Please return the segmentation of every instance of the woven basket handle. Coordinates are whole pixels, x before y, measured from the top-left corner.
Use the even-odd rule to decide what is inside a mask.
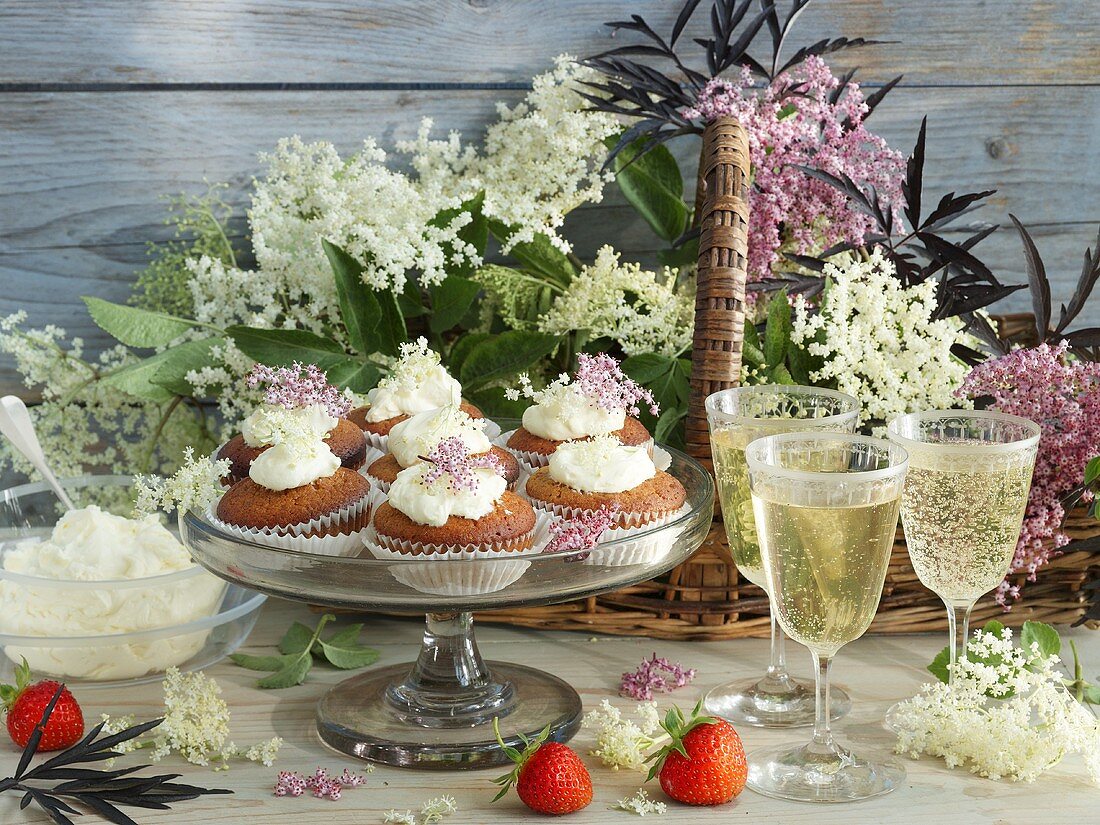
[[[747,133],[734,118],[724,117],[709,123],[704,131],[699,184],[703,191],[699,225],[701,230],[699,251],[689,408],[686,424],[686,440],[688,452],[707,466],[712,465],[704,400],[712,392],[738,385],[741,371],[743,334],[745,319],[744,306],[747,272],[750,160]]]

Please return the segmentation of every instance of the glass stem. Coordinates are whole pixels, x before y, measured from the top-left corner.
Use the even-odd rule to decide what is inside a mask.
[[[830,727],[830,675],[832,656],[814,652],[816,662],[815,680],[816,686],[815,718],[813,738],[814,745],[821,749],[835,750]]]
[[[973,602],[963,606],[945,602],[948,609],[949,632],[950,636],[949,645],[950,662],[949,673],[949,685],[954,683],[956,667],[958,660],[966,658],[966,647],[968,642],[970,615],[974,605]]]
[[[770,661],[767,674],[772,679],[781,679],[785,677],[787,672],[785,660],[785,635],[776,618],[774,610],[770,611],[771,643]]]

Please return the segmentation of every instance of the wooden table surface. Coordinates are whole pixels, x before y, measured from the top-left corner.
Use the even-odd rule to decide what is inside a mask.
[[[445,793],[455,797],[460,811],[446,818],[446,825],[547,821],[525,809],[514,795],[491,806],[495,788],[489,782],[500,770],[439,773],[377,767],[363,788],[348,790],[340,801],[273,797],[271,790],[278,769],[310,773],[319,765],[335,773],[357,762],[322,746],[313,728],[313,703],[345,674],[318,665],[304,686],[269,692],[253,688],[256,675],[226,662],[207,671],[218,679],[233,713],[232,736],[240,745],[279,735],[286,740],[275,768],[236,763],[224,774],[188,765],[172,756],[157,769],[182,772],[188,782],[234,789],[235,795],[184,802],[171,812],[132,811],[138,823],[277,825],[281,823],[325,823],[329,825],[374,825],[389,808],[417,810],[426,799]],[[861,803],[834,806],[784,802],[746,792],[728,805],[706,810],[670,804],[664,823],[876,823],[953,823],[1009,825],[1100,822],[1100,795],[1079,760],[1073,757],[1031,785],[987,781],[933,759],[905,760],[909,776],[903,788],[887,796]],[[545,668],[563,677],[579,690],[587,712],[606,698],[627,709],[633,702],[616,696],[618,676],[654,651],[699,669],[695,683],[660,701],[663,708],[672,698],[685,709],[716,682],[763,672],[768,648],[764,640],[686,643],[602,637],[481,626],[478,635],[485,657]],[[946,641],[940,636],[867,636],[843,649],[834,666],[835,680],[846,686],[854,701],[852,712],[835,726],[842,739],[861,748],[889,746],[893,738],[881,725],[882,714],[893,701],[913,693],[926,678],[922,667]],[[596,791],[591,807],[567,820],[582,823],[628,823],[632,815],[608,809],[616,800],[632,795],[641,785],[642,775],[608,769],[586,755]],[[158,683],[124,690],[83,689],[79,693],[87,718],[131,712],[143,718],[155,715],[161,694]],[[422,628],[417,621],[371,618],[363,638],[382,651],[381,666],[411,660]],[[245,649],[266,654],[293,619],[311,620],[304,607],[271,600]],[[748,748],[804,738],[809,731],[764,731],[747,727],[739,730]],[[16,796],[0,797],[0,824],[49,822],[41,811],[18,811]],[[1100,667],[1100,633],[1071,631],[1093,676]],[[8,742],[0,747],[0,776],[10,775],[16,761],[16,749]],[[802,649],[792,645],[795,672],[808,675],[811,669]],[[572,743],[583,755],[592,748],[592,734],[583,729]],[[656,781],[648,786],[651,796],[664,799]]]

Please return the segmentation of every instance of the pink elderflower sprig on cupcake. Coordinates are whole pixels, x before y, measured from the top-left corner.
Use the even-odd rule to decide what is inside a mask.
[[[624,673],[621,680],[620,693],[640,701],[652,700],[654,693],[667,693],[685,686],[694,679],[697,671],[693,668],[684,668],[678,663],[671,663],[667,658],[659,657],[654,653],[650,659],[642,661],[641,665],[634,671]]]
[[[577,561],[589,557],[591,549],[595,548],[604,532],[613,526],[621,509],[617,503],[610,506],[604,505],[597,510],[585,511],[577,516],[555,522],[550,528],[551,538],[542,552],[578,552]]]
[[[262,364],[256,364],[246,378],[247,387],[254,388],[266,383],[263,399],[266,404],[292,410],[317,405],[324,407],[328,414],[337,418],[345,416],[351,410],[351,402],[341,391],[328,382],[326,373],[314,364],[304,365],[295,361],[290,367],[273,368]]]
[[[428,455],[419,457],[432,465],[422,477],[422,482],[429,487],[445,475],[449,476],[451,489],[456,492],[463,491],[475,492],[479,486],[475,470],[488,469],[502,476],[506,473],[498,457],[490,452],[482,455],[470,454],[464,441],[459,436],[452,436],[442,440]]]
[[[318,767],[313,775],[306,777],[296,772],[283,771],[279,773],[274,789],[274,795],[281,797],[285,796],[302,797],[308,789],[316,798],[328,798],[334,801],[340,799],[343,789],[358,787],[366,782],[366,775],[354,774],[346,768],[338,777],[329,777],[326,769]]]
[[[578,367],[573,379],[564,373],[542,390],[535,390],[527,373],[519,375],[519,389],[510,388],[505,391],[506,398],[517,401],[522,397],[530,398],[537,404],[546,404],[556,400],[568,409],[571,401],[575,404],[591,404],[611,412],[622,411],[627,415],[637,417],[640,413],[639,403],[644,403],[653,415],[659,415],[660,408],[651,391],[643,387],[631,379],[623,372],[617,359],[605,353],[594,355],[582,353],[578,356]]]

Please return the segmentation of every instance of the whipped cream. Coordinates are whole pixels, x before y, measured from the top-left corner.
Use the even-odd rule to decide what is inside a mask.
[[[484,432],[485,420],[474,420],[457,406],[450,405],[439,409],[418,413],[392,427],[388,439],[388,448],[402,467],[409,467],[416,463],[444,439],[452,437],[459,437],[470,454],[482,454],[490,451],[493,445]]]
[[[131,644],[48,647],[48,638],[118,634],[177,625],[213,615],[218,609],[226,583],[204,571],[165,583],[139,584],[138,580],[188,570],[195,566],[183,545],[153,516],[137,519],[121,518],[92,506],[67,512],[56,525],[48,539],[5,543],[1,548],[4,572],[37,579],[32,583],[0,575],[0,633],[43,637],[45,647],[6,645],[4,653],[15,663],[25,656],[33,672],[57,676],[105,680],[134,678],[185,663],[205,645],[208,630]],[[113,582],[103,587],[93,586],[98,581]]]
[[[461,386],[442,365],[438,364],[426,370],[416,383],[411,385],[403,384],[376,387],[367,393],[369,407],[366,414],[367,422],[378,422],[399,416],[433,410],[446,405],[458,405],[461,400]]]
[[[507,481],[491,469],[477,469],[473,471],[477,484],[474,490],[453,489],[446,475],[431,484],[424,483],[423,477],[431,469],[431,465],[421,462],[401,471],[391,485],[388,494],[389,503],[416,523],[435,527],[444,526],[451,515],[475,520],[484,517],[493,511],[507,488]]]
[[[656,468],[646,446],[626,446],[609,436],[603,436],[587,441],[576,441],[561,445],[549,458],[549,474],[555,481],[582,492],[601,493],[618,493],[633,489],[656,475]]]
[[[522,417],[523,427],[529,432],[541,438],[556,441],[565,441],[612,433],[625,427],[626,415],[623,409],[608,410],[597,405],[581,393],[575,385],[564,385],[549,393],[542,400],[526,409]]]
[[[249,477],[261,486],[274,491],[278,491],[305,486],[317,480],[334,475],[341,465],[340,459],[335,455],[324,440],[302,443],[281,443],[267,449],[253,460],[249,470]]]
[[[311,432],[320,440],[337,426],[339,419],[329,413],[323,404],[314,404],[290,410],[278,405],[263,404],[258,407],[242,422],[241,433],[246,444],[251,447],[260,447],[273,444],[279,438],[279,429],[285,429],[284,421],[288,418],[293,421],[293,426],[303,432]],[[284,426],[278,428],[277,423]]]

